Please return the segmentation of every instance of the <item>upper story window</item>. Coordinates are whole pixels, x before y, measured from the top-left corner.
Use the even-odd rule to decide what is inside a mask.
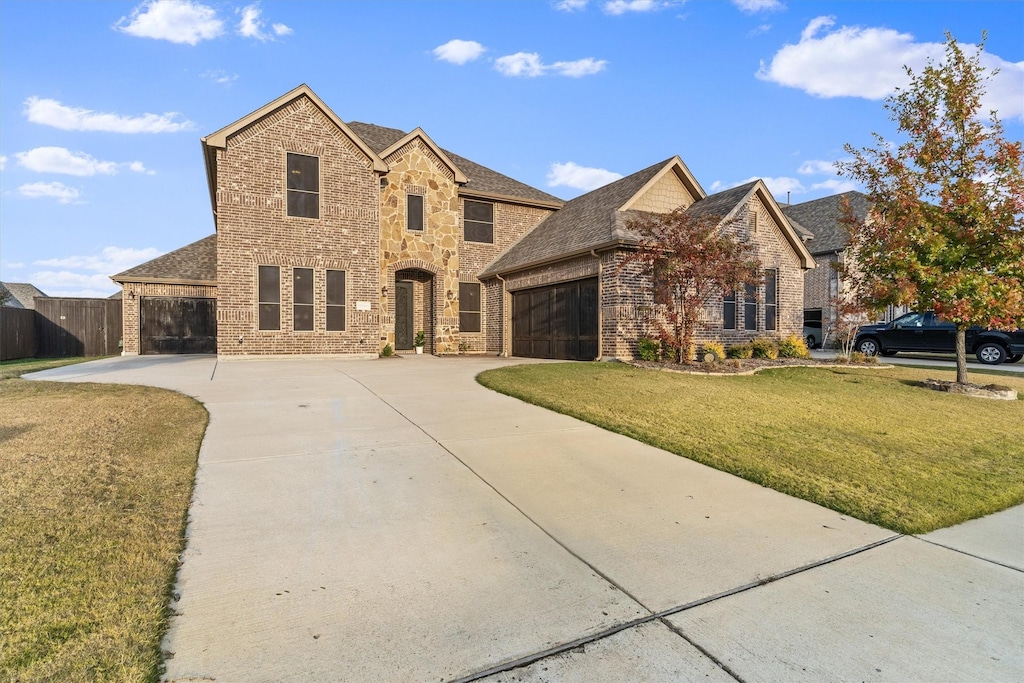
[[[320,215],[319,206],[320,183],[319,174],[319,157],[294,153],[287,153],[287,215],[292,216],[317,219]]]
[[[412,231],[424,231],[424,196],[415,194],[407,194],[407,230]]]
[[[494,203],[474,201],[466,199],[464,203],[464,241],[493,244],[493,237],[494,217]]]

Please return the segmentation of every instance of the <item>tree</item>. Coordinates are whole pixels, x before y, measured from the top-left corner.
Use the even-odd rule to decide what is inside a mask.
[[[847,144],[852,161],[837,163],[840,173],[864,184],[873,209],[867,220],[858,220],[848,212],[844,220],[849,229],[856,266],[850,273],[857,295],[868,306],[905,305],[921,310],[934,309],[942,318],[956,325],[957,383],[967,383],[965,333],[968,327],[1024,327],[1024,178],[1021,142],[1006,139],[996,111],[989,112],[987,123],[981,119],[981,99],[991,75],[980,63],[985,37],[971,56],[966,54],[947,31],[944,60],[938,64],[930,61],[920,74],[905,66],[911,84],[886,99],[885,107],[907,140],[896,146],[873,133],[877,146],[858,150]]]
[[[734,291],[746,284],[760,283],[760,263],[752,257],[750,247],[737,241],[727,230],[735,221],[723,221],[721,216],[711,215],[695,216],[680,208],[668,214],[642,213],[627,222],[627,228],[640,236],[637,248],[621,263],[620,270],[632,263],[640,264],[642,273],[650,279],[656,306],[649,317],[663,343],[673,349],[674,360],[678,363],[690,362],[694,354],[694,334],[701,321],[702,311],[723,292]]]

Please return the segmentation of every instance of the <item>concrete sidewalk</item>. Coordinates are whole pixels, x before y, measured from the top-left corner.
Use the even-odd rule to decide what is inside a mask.
[[[175,388],[203,400],[212,418],[203,446],[173,621],[166,640],[168,680],[267,681],[543,681],[1024,680],[1024,507],[919,538],[903,537],[488,390],[473,381],[478,372],[519,360],[412,356],[394,360],[255,360],[217,363],[212,357],[108,359],[39,373],[32,378],[135,383]]]

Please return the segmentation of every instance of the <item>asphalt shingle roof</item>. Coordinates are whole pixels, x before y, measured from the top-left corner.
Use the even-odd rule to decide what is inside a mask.
[[[217,248],[216,235],[211,235],[113,276],[112,279],[118,282],[157,279],[155,280],[217,281]]]
[[[695,202],[688,208],[686,213],[695,216],[712,215],[727,216],[751,191],[758,181],[751,182],[711,195]]]
[[[34,310],[34,297],[47,297],[47,295],[30,283],[20,283],[4,282],[0,284],[0,291],[6,290],[12,297],[4,304],[9,308],[20,308]]]
[[[619,240],[629,239],[630,235],[624,231],[618,210],[673,159],[670,158],[569,201],[559,210],[548,216],[483,271],[480,277],[507,271],[574,253],[578,253]]]
[[[562,204],[561,199],[513,179],[447,150],[441,149],[468,178],[469,182],[460,188],[461,193],[471,194],[475,190],[483,193],[500,195],[530,201]],[[357,135],[378,155],[408,134],[398,129],[390,128],[360,122],[350,122],[345,124]]]
[[[784,214],[814,234],[814,238],[806,243],[808,250],[814,255],[841,251],[847,246],[849,237],[839,221],[841,215],[840,202],[843,197],[847,197],[855,215],[863,221],[868,213],[869,205],[867,196],[856,190],[794,205],[782,206]]]

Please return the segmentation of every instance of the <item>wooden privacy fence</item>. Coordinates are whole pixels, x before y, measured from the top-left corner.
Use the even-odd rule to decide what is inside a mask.
[[[34,310],[6,307],[0,307],[0,361],[31,357],[35,356],[37,346],[35,324],[36,316]]]
[[[36,357],[106,356],[119,354],[122,331],[122,304],[121,300],[73,298],[40,298],[35,298],[35,317]]]

